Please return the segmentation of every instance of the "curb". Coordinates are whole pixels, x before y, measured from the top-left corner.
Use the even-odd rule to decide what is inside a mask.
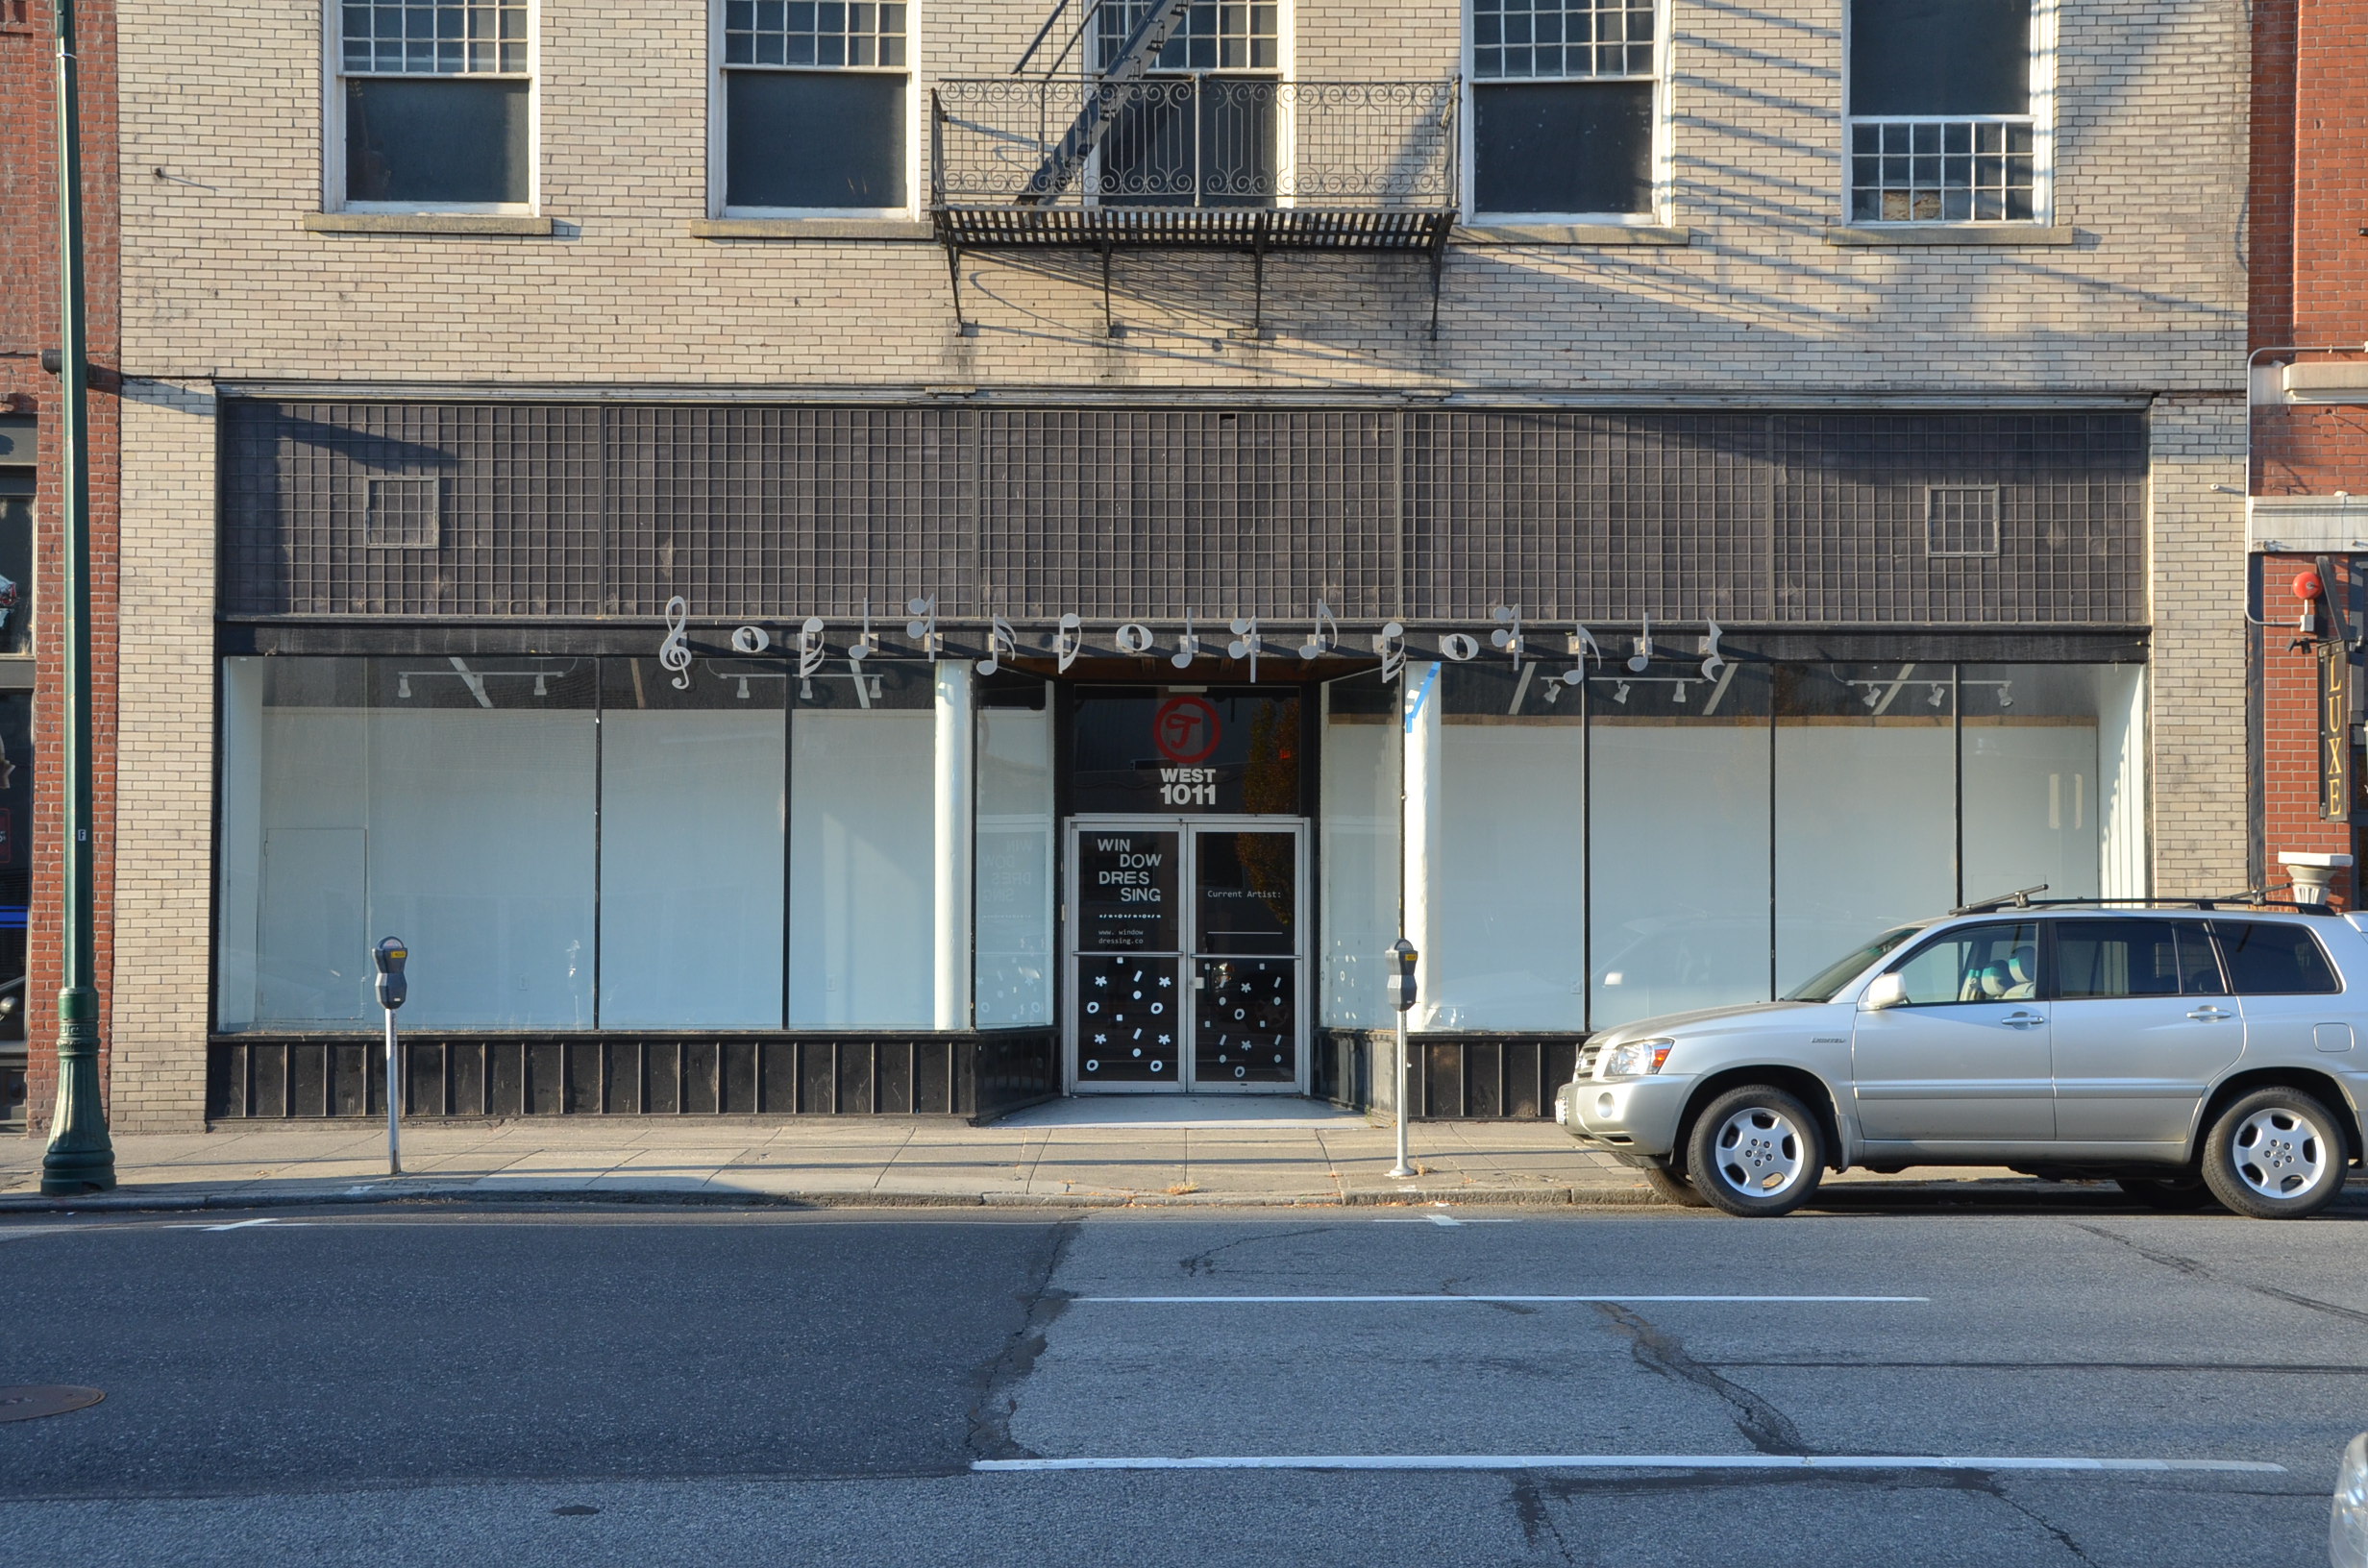
[[[514,1206],[525,1204],[763,1209],[1042,1209],[1065,1211],[1113,1209],[1367,1208],[1428,1206],[1624,1207],[1660,1205],[1648,1188],[1547,1186],[1514,1188],[1434,1188],[1295,1194],[928,1192],[824,1191],[797,1192],[707,1191],[648,1188],[505,1188],[426,1184],[297,1192],[111,1193],[60,1197],[22,1194],[0,1196],[0,1214],[164,1213],[270,1209],[456,1205]]]

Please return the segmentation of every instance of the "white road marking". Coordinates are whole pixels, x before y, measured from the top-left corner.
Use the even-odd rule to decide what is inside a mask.
[[[223,1232],[259,1226],[284,1223],[278,1218],[269,1216],[221,1224],[209,1224],[195,1227],[211,1232]]]
[[[1376,1223],[1403,1223],[1407,1224],[1425,1223],[1447,1227],[1456,1227],[1478,1224],[1512,1224],[1517,1222],[1508,1218],[1474,1218],[1461,1219],[1443,1214],[1387,1216],[1378,1219]]]
[[[1707,1454],[1703,1455],[1436,1455],[1154,1457],[994,1459],[974,1460],[975,1472],[1217,1470],[1488,1471],[1572,1469],[1719,1470],[1887,1470],[2285,1473],[2283,1465],[2241,1460],[2002,1456],[1808,1456]]]
[[[1831,1295],[1563,1294],[1362,1294],[1354,1295],[1185,1295],[1093,1296],[1073,1298],[1073,1304],[1200,1305],[1353,1304],[1928,1304],[1931,1298],[1916,1296]]]

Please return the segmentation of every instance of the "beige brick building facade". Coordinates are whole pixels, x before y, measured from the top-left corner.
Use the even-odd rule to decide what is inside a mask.
[[[1443,257],[1435,339],[1421,255],[1304,252],[1269,255],[1259,304],[1249,257],[1222,252],[1119,249],[1105,330],[1101,257],[1088,250],[964,253],[960,329],[921,169],[901,219],[727,220],[710,205],[710,9],[547,2],[533,8],[533,200],[516,213],[325,212],[324,7],[190,8],[127,0],[122,9],[123,681],[112,1041],[118,1127],[191,1126],[204,1115],[216,835],[217,410],[232,399],[910,404],[1369,408],[1469,408],[2143,413],[2151,878],[2158,893],[2223,892],[2244,884],[2242,548],[2246,11],[2232,0],[2055,0],[2037,12],[2052,36],[2053,207],[2031,223],[1852,228],[1846,221],[1843,0],[1743,8],[1672,0],[1663,10],[1658,208],[1629,225],[1489,227],[1469,214]],[[1466,72],[1464,10],[1450,3],[1298,0],[1284,11],[1285,73],[1305,80],[1441,81]],[[919,0],[909,12],[918,165],[934,82],[1005,75],[1045,18],[1037,0],[945,7]]]

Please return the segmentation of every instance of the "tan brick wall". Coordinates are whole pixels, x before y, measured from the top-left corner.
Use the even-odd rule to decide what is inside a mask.
[[[2155,891],[2164,896],[2226,894],[2246,886],[2245,649],[2244,406],[2241,397],[2178,397],[2158,400],[2152,412],[2150,592],[2156,629],[2150,673],[2152,834]]]
[[[2082,234],[2076,247],[1850,249],[1824,242],[1841,189],[1840,0],[1755,9],[1673,0],[1673,221],[1694,229],[1690,247],[1469,249],[1449,258],[1442,339],[1426,338],[1426,269],[1408,257],[1281,257],[1270,262],[1268,343],[1230,340],[1250,314],[1246,258],[1169,253],[1118,258],[1118,309],[1134,332],[1108,339],[1090,257],[971,257],[977,336],[954,333],[943,254],[925,243],[708,242],[685,231],[705,207],[706,14],[703,6],[628,7],[551,0],[542,9],[540,203],[561,231],[552,239],[318,235],[298,227],[321,200],[320,12],[307,5],[199,13],[158,0],[131,0],[124,11],[126,357],[134,373],[163,376],[601,382],[829,382],[1324,387],[1439,383],[1584,389],[1873,390],[2193,389],[2232,386],[2244,306],[2237,226],[2244,187],[2246,24],[2234,0],[2065,7],[2059,216]],[[1453,70],[1460,47],[1455,7],[1302,3],[1296,51],[1305,75],[1436,77]],[[976,6],[915,7],[920,74],[1005,72],[1045,12],[1041,0],[996,0]]]
[[[118,1132],[185,1130],[201,1126],[210,980],[213,727],[213,399],[210,389],[148,381],[127,383],[122,404],[126,450],[139,454],[123,482],[121,707],[119,723],[111,1114]]]

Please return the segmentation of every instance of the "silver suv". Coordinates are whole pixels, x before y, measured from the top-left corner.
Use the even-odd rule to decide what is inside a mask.
[[[2254,1218],[2302,1218],[2333,1200],[2361,1151],[2360,1105],[2367,1087],[2368,917],[2232,904],[2069,906],[2012,902],[1897,928],[1851,953],[1780,1001],[1647,1018],[1591,1037],[1557,1099],[1557,1119],[1581,1139],[1637,1165],[1664,1197],[1742,1215],[1781,1215],[1809,1201],[1827,1169],[1894,1171],[1912,1165],[2006,1165],[2035,1175],[2112,1178],[2135,1199],[2164,1210],[2219,1204]]]

